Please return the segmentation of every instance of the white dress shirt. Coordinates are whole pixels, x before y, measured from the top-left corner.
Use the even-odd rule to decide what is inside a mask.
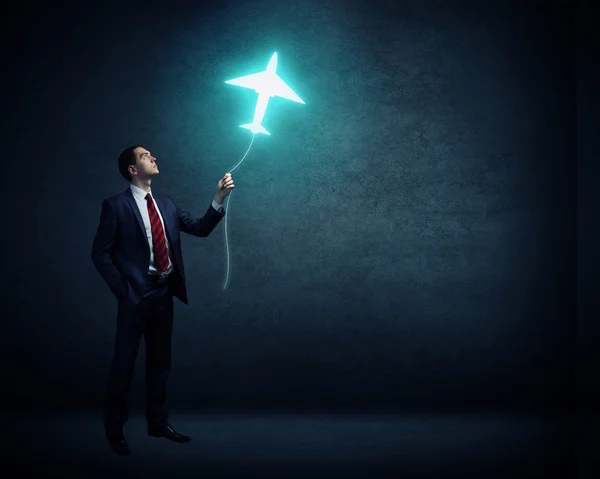
[[[130,189],[138,207],[143,221],[148,242],[150,249],[150,255],[149,274],[159,274],[159,272],[155,265],[154,258],[152,235],[151,226],[148,210],[146,197],[147,193],[142,189],[130,183]],[[169,261],[168,267],[164,274],[170,274],[174,268],[170,257],[170,245],[166,235],[166,230],[162,216],[162,215],[150,188],[150,194],[163,228]],[[223,206],[218,204],[213,198],[212,205],[215,210],[219,211],[223,210]]]

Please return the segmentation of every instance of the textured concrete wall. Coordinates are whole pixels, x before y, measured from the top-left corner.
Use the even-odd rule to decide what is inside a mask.
[[[102,390],[112,350],[116,305],[88,257],[103,199],[127,188],[116,169],[117,154],[128,144],[141,143],[157,156],[162,172],[152,185],[156,192],[170,194],[184,210],[201,215],[209,205],[219,178],[241,159],[252,135],[237,125],[251,121],[256,95],[223,81],[262,69],[274,51],[279,52],[279,73],[306,102],[305,106],[273,98],[263,123],[273,136],[256,138],[246,159],[233,173],[236,187],[227,211],[232,272],[227,290],[222,292],[226,260],[223,222],[208,239],[183,238],[190,306],[176,305],[171,401],[175,404],[224,407],[291,405],[318,407],[492,403],[557,402],[569,380],[575,271],[573,29],[561,21],[573,13],[567,8],[534,8],[478,2],[451,4],[406,2],[263,2],[222,2],[209,9],[174,3],[140,9],[129,6],[55,12],[31,35],[15,34],[19,56],[14,61],[11,147],[22,147],[3,179],[3,193],[19,206],[8,214],[18,227],[10,239],[14,254],[8,259],[10,306],[16,319],[7,338],[23,359],[11,371],[16,393],[26,396],[37,381],[58,386],[48,400],[92,404]],[[143,375],[138,371],[133,396],[141,398]]]

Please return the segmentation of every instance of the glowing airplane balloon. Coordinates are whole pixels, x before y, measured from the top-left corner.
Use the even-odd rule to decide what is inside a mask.
[[[226,81],[225,83],[243,87],[253,89],[259,94],[252,123],[240,125],[240,127],[248,129],[255,134],[261,133],[267,135],[271,135],[261,124],[270,98],[277,96],[302,104],[306,103],[276,74],[277,60],[277,53],[273,53],[265,71],[260,72]]]

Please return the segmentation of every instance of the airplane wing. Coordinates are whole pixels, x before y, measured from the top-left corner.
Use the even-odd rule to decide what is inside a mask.
[[[304,104],[305,102],[283,81],[280,77],[275,74],[270,83],[272,90],[271,94],[293,101]]]
[[[266,72],[260,72],[254,74],[248,75],[234,79],[226,81],[225,83],[243,87],[255,90],[259,90],[264,85],[266,76]]]
[[[268,94],[271,96],[278,96],[293,101],[304,104],[305,102],[276,74],[271,74],[264,71],[226,81],[225,83],[252,89],[258,92],[263,92]]]

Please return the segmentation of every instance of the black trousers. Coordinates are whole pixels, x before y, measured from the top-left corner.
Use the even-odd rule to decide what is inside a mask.
[[[171,363],[171,346],[173,319],[173,296],[169,283],[159,284],[149,278],[142,300],[135,306],[124,300],[119,300],[116,333],[114,345],[114,353],[110,367],[104,409],[104,420],[107,437],[119,437],[129,416],[128,395],[138,349],[142,335],[145,340],[145,348],[146,418],[149,428],[159,428],[166,423],[168,415],[166,405],[166,392]]]

